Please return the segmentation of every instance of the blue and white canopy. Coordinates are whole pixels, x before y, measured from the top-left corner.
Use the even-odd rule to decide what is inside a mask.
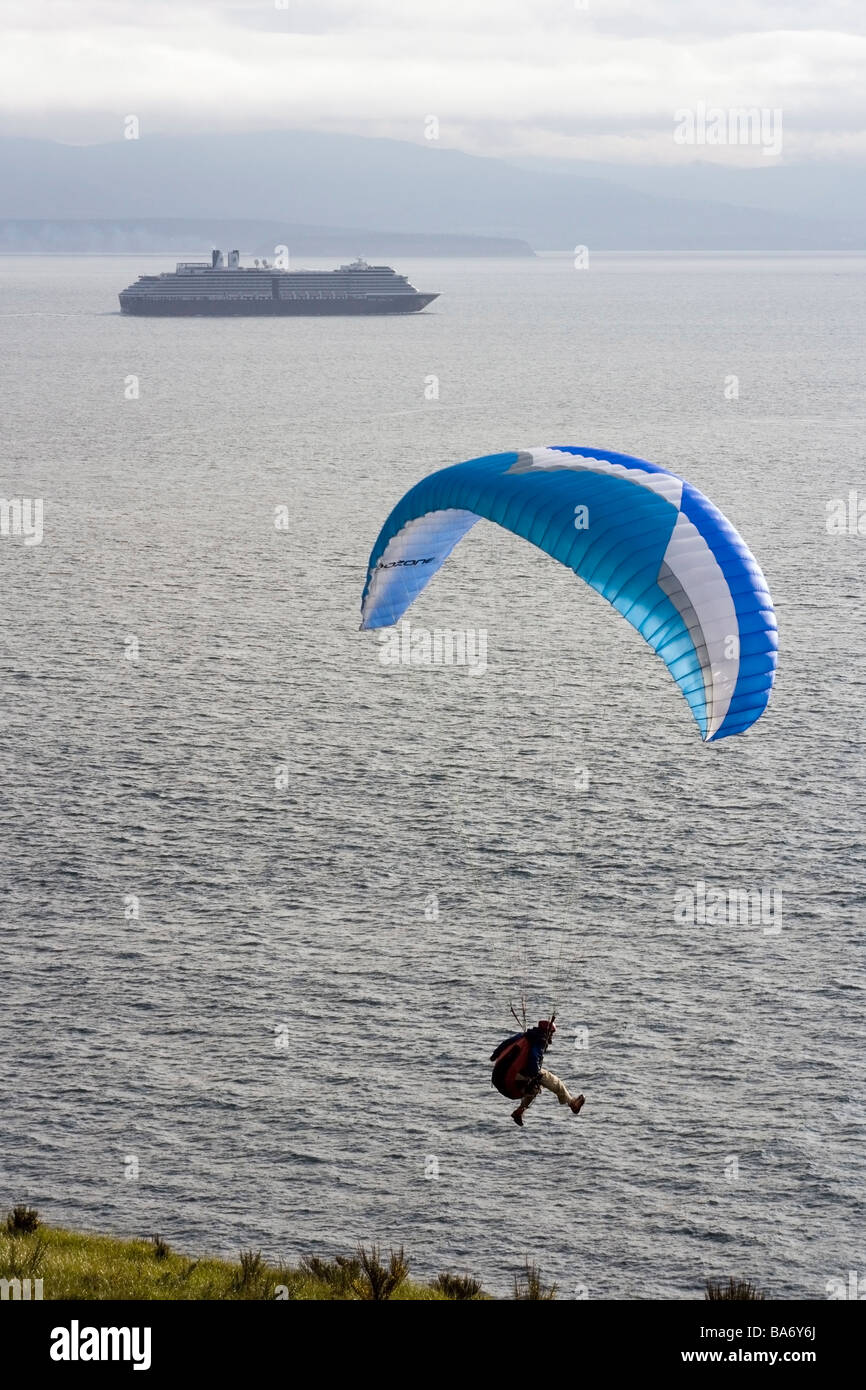
[[[479,519],[488,519],[529,541],[571,569],[617,608],[664,660],[690,706],[705,741],[715,741],[748,729],[766,708],[774,679],[778,641],[772,600],[759,565],[736,530],[707,498],[682,478],[650,462],[605,450],[555,445],[476,458],[435,472],[410,489],[389,515],[372,550],[362,601],[362,629],[394,625],[441,567],[457,543]]]

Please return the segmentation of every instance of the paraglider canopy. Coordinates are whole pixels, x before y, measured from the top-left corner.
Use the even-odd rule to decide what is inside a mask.
[[[362,600],[362,629],[395,624],[444,563],[458,542],[479,519],[487,519],[524,538],[571,569],[619,610],[663,659],[690,706],[705,741],[715,741],[747,730],[765,710],[774,679],[778,641],[773,603],[759,565],[734,527],[699,490],[672,472],[638,458],[588,447],[553,445],[476,458],[433,473],[410,489],[389,515],[372,549]]]

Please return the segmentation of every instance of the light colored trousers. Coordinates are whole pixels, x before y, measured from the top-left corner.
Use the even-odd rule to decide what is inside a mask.
[[[535,1079],[536,1084],[521,1100],[519,1108],[524,1111],[537,1096],[540,1088],[545,1088],[552,1092],[563,1106],[568,1103],[572,1098],[564,1083],[554,1074],[549,1070],[542,1068]]]

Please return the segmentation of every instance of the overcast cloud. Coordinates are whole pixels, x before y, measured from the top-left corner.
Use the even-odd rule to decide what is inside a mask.
[[[703,103],[724,108],[753,106],[783,110],[785,159],[866,159],[866,11],[861,0],[832,0],[819,6],[800,0],[740,0],[704,6],[697,0],[586,0],[494,0],[284,0],[240,0],[224,6],[189,0],[4,0],[0,10],[0,130],[7,134],[39,135],[69,141],[121,138],[123,117],[137,115],[142,133],[297,128],[386,136],[424,143],[426,119],[438,117],[440,143],[478,153],[673,162],[700,156],[752,164],[762,159],[758,149],[685,147],[672,141],[673,111]]]

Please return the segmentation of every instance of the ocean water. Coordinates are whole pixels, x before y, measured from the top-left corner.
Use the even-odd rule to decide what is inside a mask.
[[[179,1249],[227,1253],[254,1246],[273,1258],[344,1252],[359,1240],[405,1245],[418,1276],[459,1268],[501,1294],[529,1255],[567,1298],[700,1298],[707,1276],[749,1276],[776,1298],[825,1298],[827,1281],[864,1268],[864,849],[865,537],[827,532],[827,503],[866,489],[862,384],[866,281],[862,257],[606,257],[578,272],[567,257],[521,262],[406,262],[412,283],[443,296],[417,317],[361,320],[134,320],[118,315],[116,293],[150,265],[149,258],[0,258],[1,495],[44,498],[44,540],[2,537],[0,757],[4,875],[0,945],[0,1192],[62,1224],[114,1233],[161,1234]],[[377,529],[404,489],[430,470],[478,454],[543,443],[584,443],[639,454],[686,474],[731,517],[761,561],[777,606],[782,653],[771,708],[749,735],[706,747],[665,668],[607,605],[551,560],[491,525],[478,525],[411,611],[412,625],[486,632],[486,670],[385,666],[376,634],[358,632],[360,590]],[[542,1094],[519,1131],[489,1081],[488,1057],[522,998],[535,1018],[556,1007],[560,1031],[548,1063],[588,1100],[578,1119]],[[678,888],[777,892],[773,921],[762,926],[677,921]]]

